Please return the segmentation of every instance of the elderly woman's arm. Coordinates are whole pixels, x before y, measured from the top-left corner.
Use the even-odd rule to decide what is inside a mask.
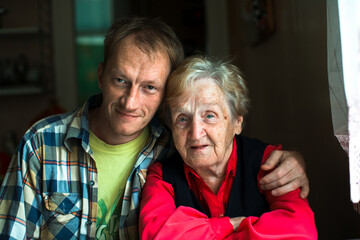
[[[146,184],[143,191],[140,214],[140,239],[184,239],[188,237],[191,239],[223,239],[234,232],[233,226],[228,217],[218,218],[209,218],[204,214],[192,208],[183,206],[176,208],[174,198],[174,194],[172,185],[162,180],[162,167],[160,163],[154,163],[149,169]]]
[[[209,218],[204,214],[192,208],[186,207],[175,208],[174,194],[172,185],[162,180],[162,168],[160,163],[155,163],[149,169],[147,180],[142,196],[143,196],[140,215],[140,233],[141,239],[183,239],[187,237],[194,239],[298,239],[317,239],[317,233],[314,221],[314,216],[306,200],[299,198],[299,189],[282,196],[273,196],[270,191],[266,191],[265,194],[271,211],[263,214],[259,217],[242,217],[230,219],[228,217],[218,218]],[[257,178],[259,179],[265,174],[262,170]],[[263,159],[268,159],[265,155]]]
[[[264,191],[270,210],[269,212],[263,214],[259,217],[250,216],[242,219],[240,224],[235,233],[230,235],[227,239],[309,239],[317,239],[317,232],[313,213],[306,199],[302,199],[299,195],[300,188],[281,196],[276,196],[272,195],[271,191]],[[268,145],[263,156],[263,163],[273,151],[281,149],[280,145],[276,146]],[[260,170],[258,177],[258,181],[264,177],[268,172]]]
[[[259,217],[255,217],[251,216],[244,219],[242,221],[236,232],[225,239],[302,239],[309,239],[313,240],[317,239],[317,233],[313,213],[309,207],[307,201],[299,197],[300,188],[283,196],[275,197],[268,191],[266,195],[271,211],[263,214]]]

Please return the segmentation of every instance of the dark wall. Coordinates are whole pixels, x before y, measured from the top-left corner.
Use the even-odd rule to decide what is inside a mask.
[[[180,0],[176,1],[158,0],[133,0],[128,2],[127,11],[126,15],[135,16],[144,16],[154,18],[160,18],[173,28],[176,33],[183,44],[185,55],[190,55],[197,51],[204,52],[205,50],[206,40],[205,38],[206,34],[205,9],[203,0]],[[121,6],[118,6],[118,10],[115,10],[115,16],[118,17],[124,15]]]
[[[348,158],[333,134],[327,71],[327,34],[326,1],[277,0],[273,2],[273,6],[275,21],[275,32],[269,38],[255,46],[251,46],[248,41],[249,30],[245,26],[241,14],[239,1],[229,0],[232,54],[237,55],[237,64],[243,71],[248,82],[252,104],[244,132],[248,135],[273,143],[282,143],[285,149],[295,149],[302,153],[306,161],[311,190],[308,200],[314,212],[320,239],[344,239],[360,237],[360,216],[354,212],[349,193],[349,179]]]

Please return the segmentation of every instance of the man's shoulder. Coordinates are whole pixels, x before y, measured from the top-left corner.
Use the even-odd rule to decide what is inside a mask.
[[[44,132],[59,131],[65,131],[65,130],[69,124],[74,118],[76,114],[75,110],[74,112],[69,112],[61,114],[53,115],[44,118],[40,120],[35,123],[28,129],[27,133],[30,134],[34,134]]]
[[[44,146],[42,145],[58,146],[62,145],[65,140],[69,137],[77,137],[81,136],[83,125],[82,121],[83,115],[82,107],[77,109],[73,111],[60,114],[54,115],[49,116],[42,119],[33,124],[25,133],[21,141],[24,144],[31,142],[37,147]]]
[[[95,102],[100,98],[96,95],[91,97],[88,101],[84,103],[82,107],[79,107],[75,110],[60,114],[48,116],[40,120],[35,123],[28,129],[27,134],[55,133],[61,134],[62,133],[67,133],[71,129],[77,131],[81,131],[82,128],[88,129],[87,121],[87,117],[89,109],[89,106]]]
[[[151,129],[151,138],[154,144],[149,145],[153,147],[147,149],[149,153],[151,152],[152,154],[148,154],[153,157],[153,159],[157,161],[166,158],[174,153],[175,149],[172,138],[171,131],[158,120],[159,119],[154,118],[150,123],[149,125]]]

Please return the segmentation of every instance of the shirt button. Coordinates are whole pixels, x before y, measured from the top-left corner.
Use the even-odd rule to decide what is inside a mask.
[[[90,186],[94,186],[95,184],[95,182],[94,181],[90,181],[89,184]]]
[[[220,218],[224,217],[224,214],[220,214],[219,217]]]

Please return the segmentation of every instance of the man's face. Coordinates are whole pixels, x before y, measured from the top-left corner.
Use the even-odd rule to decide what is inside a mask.
[[[133,37],[129,36],[123,40],[122,44],[118,45],[104,66],[100,64],[98,70],[98,76],[99,86],[103,94],[103,101],[101,107],[101,114],[104,114],[101,134],[109,144],[120,144],[128,142],[140,135],[142,131],[151,120],[156,112],[163,98],[167,78],[170,72],[170,63],[166,54],[158,52],[149,56],[138,48],[133,42]]]
[[[241,125],[243,118],[240,116],[235,119],[231,117],[229,108],[223,92],[214,81],[207,79],[199,79],[194,82],[194,89],[190,88],[183,93],[178,99],[170,103],[171,115],[172,122],[171,126],[175,145],[185,163],[196,170],[206,169],[226,164],[232,151],[232,142],[235,134],[241,133]]]

